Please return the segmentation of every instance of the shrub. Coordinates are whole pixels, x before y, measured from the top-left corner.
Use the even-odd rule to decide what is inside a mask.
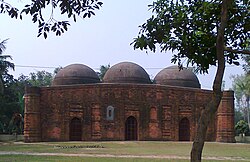
[[[239,120],[235,126],[236,133],[237,132],[240,134],[245,134],[249,131],[249,127],[247,122],[243,120],[240,120],[240,122]]]

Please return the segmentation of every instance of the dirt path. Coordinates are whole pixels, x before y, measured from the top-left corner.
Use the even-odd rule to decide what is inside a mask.
[[[186,156],[165,155],[123,155],[105,154],[76,154],[58,153],[39,153],[21,152],[10,152],[0,151],[0,155],[26,155],[45,156],[70,156],[89,157],[101,157],[120,158],[140,158],[159,159],[190,159],[190,157]],[[208,160],[219,160],[236,161],[249,161],[249,159],[245,159],[240,157],[203,157],[203,159]]]

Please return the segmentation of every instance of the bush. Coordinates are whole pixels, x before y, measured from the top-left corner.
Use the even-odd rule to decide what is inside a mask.
[[[244,134],[248,133],[249,129],[248,123],[246,121],[242,120],[240,120],[240,122],[239,120],[235,126],[235,129],[237,134]]]

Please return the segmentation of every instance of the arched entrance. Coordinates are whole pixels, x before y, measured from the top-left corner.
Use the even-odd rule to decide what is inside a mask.
[[[139,139],[137,137],[137,121],[135,117],[131,116],[127,118],[125,125],[125,140],[135,140]]]
[[[189,120],[186,118],[184,118],[180,121],[179,126],[179,141],[190,141],[190,127]]]
[[[78,118],[73,118],[70,123],[70,133],[69,137],[70,141],[81,141],[82,139],[82,127],[81,120]]]

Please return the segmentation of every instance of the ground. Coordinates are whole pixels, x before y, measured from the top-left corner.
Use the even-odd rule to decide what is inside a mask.
[[[191,142],[163,142],[149,141],[121,142],[117,141],[115,142],[61,142],[39,143],[29,143],[29,144],[21,142],[4,143],[0,143],[0,161],[15,161],[19,160],[24,161],[94,161],[117,161],[119,158],[119,161],[175,161],[189,161],[189,154],[192,144]],[[250,144],[244,144],[234,143],[234,144],[210,142],[205,144],[203,155],[203,159],[206,161],[243,161],[250,161]]]

